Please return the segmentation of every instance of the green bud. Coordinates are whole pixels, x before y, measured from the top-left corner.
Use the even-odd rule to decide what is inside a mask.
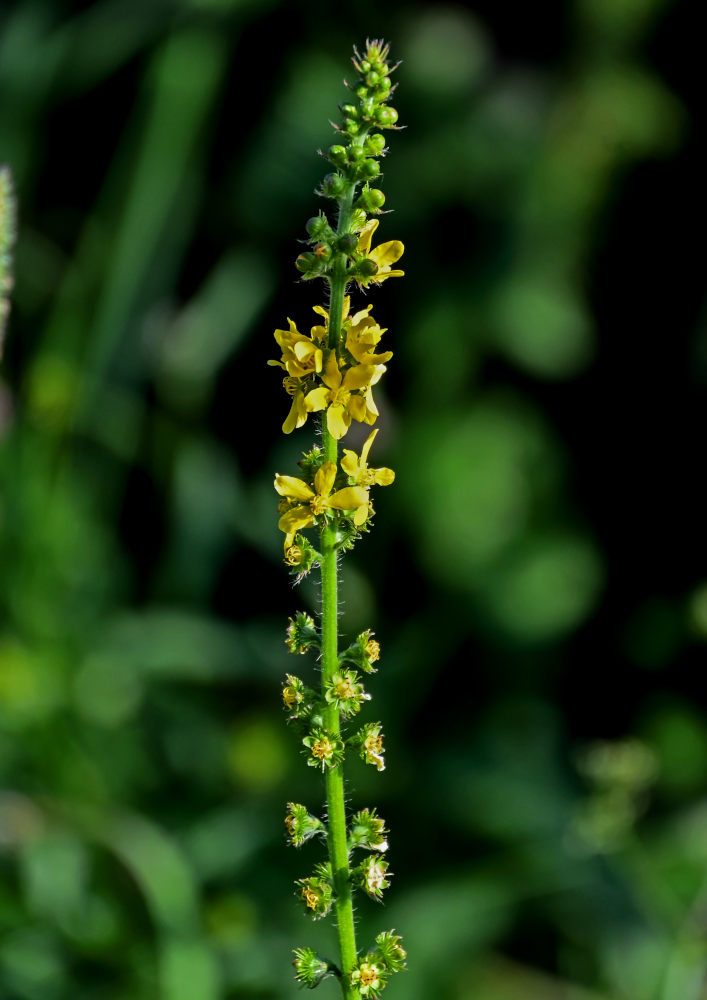
[[[357,201],[356,205],[368,212],[379,212],[385,202],[385,194],[379,189],[364,186]]]
[[[368,136],[365,141],[364,147],[368,153],[375,155],[380,155],[384,150],[386,143],[385,137],[379,133],[375,133]]]
[[[322,213],[309,219],[306,225],[306,230],[309,236],[315,241],[330,241],[334,235],[333,231],[325,215]]]
[[[407,953],[401,945],[402,938],[394,933],[394,929],[380,933],[375,940],[377,946],[372,956],[374,961],[384,966],[390,974],[406,968]]]
[[[306,252],[299,255],[295,261],[295,266],[299,270],[305,280],[319,276],[323,270],[323,262],[318,258],[316,254],[310,252]]]
[[[323,196],[334,199],[338,199],[343,195],[347,185],[346,179],[339,173],[330,173],[323,179],[320,192]]]
[[[365,152],[362,146],[358,145],[351,145],[348,150],[348,159],[351,164],[359,164],[366,156]]]
[[[310,948],[302,948],[293,951],[294,957],[293,965],[295,969],[295,980],[302,986],[309,989],[314,989],[326,977],[333,974],[329,963],[322,959]]]
[[[369,72],[371,68],[371,63],[365,59],[360,62],[360,68],[361,72],[365,73]]]
[[[375,809],[371,810],[366,808],[356,813],[351,819],[348,846],[350,850],[358,847],[383,853],[388,849],[388,845],[384,820],[377,815]]]
[[[319,819],[309,813],[303,805],[296,803],[288,803],[288,811],[285,818],[285,825],[290,843],[295,847],[299,847],[316,834],[326,834],[325,827]]]
[[[365,279],[373,277],[378,272],[378,265],[370,258],[363,258],[355,262],[349,267],[347,274],[353,279]]]
[[[346,149],[343,145],[335,144],[330,147],[327,154],[327,158],[333,163],[338,166],[343,166],[346,162]]]
[[[340,107],[341,112],[344,116],[352,118],[356,118],[358,111],[355,105],[349,104],[345,104]]]
[[[290,618],[287,633],[286,645],[292,654],[303,654],[313,647],[318,649],[320,644],[319,635],[311,616],[303,612],[297,612],[294,619]]]
[[[365,84],[365,83],[361,81],[357,81],[357,83],[355,86],[354,92],[359,99],[362,99],[366,97],[368,93],[368,89]]]
[[[359,170],[359,174],[364,178],[369,180],[372,179],[380,174],[380,165],[375,159],[367,159],[361,163]]]
[[[338,238],[336,245],[338,250],[348,256],[356,250],[358,243],[358,236],[354,233],[347,233]]]
[[[372,71],[368,72],[365,79],[367,86],[372,88],[376,86],[379,82],[380,78],[379,74],[374,70],[370,70]]]
[[[381,128],[392,127],[396,124],[398,118],[398,113],[394,108],[386,106],[382,106],[377,109],[375,117],[378,124]]]

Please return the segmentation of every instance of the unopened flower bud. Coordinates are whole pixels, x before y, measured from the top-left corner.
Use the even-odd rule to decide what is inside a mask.
[[[295,949],[293,965],[295,969],[295,979],[300,985],[313,990],[325,977],[332,974],[329,963],[322,959],[310,948]]]
[[[393,107],[385,106],[380,106],[375,113],[375,119],[380,128],[388,128],[394,126],[398,119],[398,113]]]
[[[320,192],[323,196],[334,199],[337,199],[342,196],[347,186],[345,178],[340,173],[330,173],[323,179]]]

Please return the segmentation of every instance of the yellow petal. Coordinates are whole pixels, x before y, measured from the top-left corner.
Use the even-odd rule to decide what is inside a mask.
[[[303,426],[307,419],[307,411],[304,405],[304,394],[300,391],[295,395],[288,415],[282,427],[283,433],[287,434],[291,433],[294,429]]]
[[[384,467],[373,471],[375,472],[374,481],[377,485],[388,485],[392,484],[395,478],[394,470]]]
[[[368,492],[365,488],[358,486],[352,486],[338,491],[328,498],[327,503],[328,507],[345,510],[357,508],[364,504],[368,504]]]
[[[334,404],[328,408],[326,413],[327,421],[327,427],[330,433],[336,440],[340,440],[346,433],[350,425],[351,417],[341,404]]]
[[[338,388],[341,384],[342,379],[337,360],[336,353],[334,350],[326,351],[326,356],[322,373],[321,378],[325,385],[332,389]]]
[[[333,486],[336,475],[336,466],[334,462],[329,461],[324,463],[317,471],[315,475],[314,483],[317,495],[324,497],[328,496]]]
[[[359,252],[368,255],[370,250],[373,235],[379,224],[378,220],[374,218],[367,222],[360,234],[357,248]]]
[[[368,255],[378,264],[379,270],[384,270],[389,269],[391,265],[399,260],[402,256],[404,252],[404,246],[401,241],[394,240],[379,245],[372,250]]]
[[[349,400],[348,409],[352,417],[357,421],[362,422],[365,420],[366,412],[366,405],[364,397],[359,395],[352,395]]]
[[[324,409],[327,407],[330,394],[330,390],[323,386],[321,386],[310,391],[304,399],[304,405],[307,412],[316,412]]]
[[[376,283],[380,283],[384,280],[391,277],[404,276],[405,272],[402,270],[390,270],[383,273],[376,273],[371,280]]]
[[[355,526],[359,527],[364,524],[367,519],[368,515],[368,503],[357,508],[353,518]]]
[[[293,536],[298,531],[303,529],[313,523],[314,519],[309,507],[296,507],[283,514],[279,520],[278,525],[279,529],[284,532],[289,536]]]
[[[376,372],[376,366],[358,365],[347,370],[344,375],[343,384],[344,388],[350,390],[354,390],[363,388],[369,385]],[[382,372],[378,376],[380,379]]]
[[[307,501],[312,499],[315,494],[309,485],[299,478],[288,476],[276,475],[274,483],[274,487],[279,494],[289,499]]]
[[[365,467],[367,463],[369,451],[378,432],[378,429],[374,429],[366,440],[361,451],[361,466]]]
[[[324,318],[328,323],[328,315],[329,315],[327,311],[324,307],[319,305],[314,305],[313,309],[316,313]]]
[[[342,470],[348,475],[355,478],[358,476],[360,469],[358,459],[355,453],[351,450],[345,449],[341,458],[340,463]]]

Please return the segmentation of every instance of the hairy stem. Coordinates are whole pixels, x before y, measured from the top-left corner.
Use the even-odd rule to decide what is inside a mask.
[[[328,842],[335,894],[335,911],[340,948],[342,973],[341,986],[345,1000],[359,1000],[361,993],[351,984],[350,974],[357,964],[357,956],[346,824],[343,765],[326,770],[326,787],[328,822]],[[335,530],[328,525],[321,530],[322,640],[322,689],[338,668],[338,571]],[[332,350],[338,345],[343,319],[343,306],[346,281],[346,256],[341,254],[330,283],[329,336],[328,345]],[[338,223],[338,234],[348,232],[355,187],[353,183],[342,199]],[[325,461],[338,462],[338,441],[328,432],[325,412],[322,417],[322,439]],[[325,714],[326,729],[335,737],[340,737],[340,719],[338,709],[330,705]]]

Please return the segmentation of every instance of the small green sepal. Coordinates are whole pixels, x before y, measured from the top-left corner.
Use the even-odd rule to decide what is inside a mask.
[[[335,974],[335,967],[319,956],[310,948],[302,948],[293,950],[294,958],[293,965],[295,969],[295,979],[302,988],[315,989],[325,977]]]
[[[288,803],[288,811],[285,818],[285,825],[289,841],[292,846],[299,847],[314,836],[318,834],[326,834],[326,829],[323,823],[316,817],[309,813],[305,806],[298,803]]]
[[[394,933],[394,930],[381,932],[375,939],[376,947],[371,956],[376,963],[383,966],[390,973],[401,971],[406,968],[407,953],[401,944],[402,938]]]
[[[388,850],[388,842],[386,838],[387,831],[385,827],[385,821],[377,815],[375,809],[366,808],[354,814],[351,820],[348,842],[348,849],[352,850],[357,847],[377,851],[382,853]]]
[[[297,612],[294,618],[290,618],[287,630],[286,644],[290,653],[295,654],[303,654],[312,648],[320,649],[320,637],[313,618],[305,612]]]

